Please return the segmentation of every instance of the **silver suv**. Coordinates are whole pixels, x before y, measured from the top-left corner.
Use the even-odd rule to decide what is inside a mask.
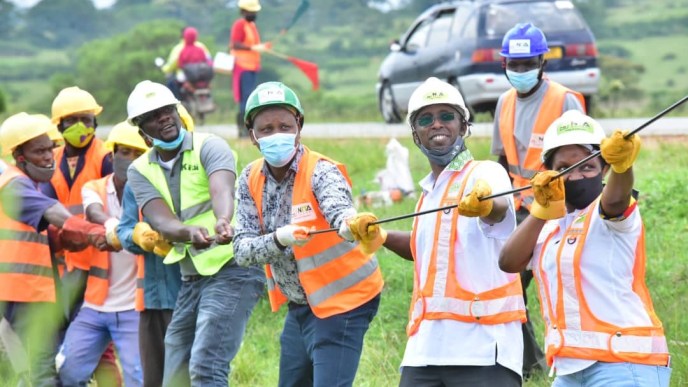
[[[545,56],[547,62],[545,73],[552,79],[583,94],[589,107],[590,96],[597,93],[600,75],[597,65],[597,51],[593,34],[570,0],[493,0],[489,1],[456,1],[435,5],[423,12],[403,35],[390,46],[390,52],[381,65],[376,86],[379,108],[384,120],[389,123],[399,122],[405,116],[410,95],[427,77],[434,76],[453,84],[459,89],[473,112],[494,111],[498,96],[510,87],[502,66],[502,58],[499,54],[503,35],[518,22],[531,22],[545,33],[550,51]]]

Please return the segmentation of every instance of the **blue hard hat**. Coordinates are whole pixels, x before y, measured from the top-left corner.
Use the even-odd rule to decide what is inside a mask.
[[[528,58],[541,55],[549,51],[545,36],[541,30],[530,23],[519,23],[507,32],[504,37],[502,43],[502,48],[500,55],[507,58]]]

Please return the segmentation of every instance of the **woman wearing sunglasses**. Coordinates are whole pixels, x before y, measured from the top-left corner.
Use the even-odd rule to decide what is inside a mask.
[[[432,171],[420,182],[423,192],[417,207],[417,212],[453,205],[459,208],[429,213],[415,218],[412,231],[385,231],[362,220],[354,219],[351,223],[359,226],[354,235],[362,244],[383,242],[385,246],[403,258],[414,261],[414,288],[407,331],[409,337],[401,366],[401,386],[469,385],[474,386],[520,386],[523,348],[521,324],[526,319],[519,275],[502,272],[498,266],[499,251],[516,226],[512,195],[479,202],[477,198],[512,189],[505,170],[496,162],[474,160],[464,141],[470,132],[468,111],[461,95],[455,87],[434,77],[425,81],[410,97],[407,121],[410,125],[414,142],[428,159]]]

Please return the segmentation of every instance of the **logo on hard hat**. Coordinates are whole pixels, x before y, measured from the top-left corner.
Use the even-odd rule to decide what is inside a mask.
[[[434,91],[424,95],[423,99],[427,101],[430,101],[442,99],[446,98],[446,96],[444,92],[440,91]]]
[[[146,93],[144,97],[147,98],[152,98],[156,96],[156,92],[155,91],[151,91],[151,92]]]
[[[258,100],[260,104],[277,101],[285,101],[285,94],[283,89],[277,88],[269,88],[271,89],[260,90],[258,93]]]
[[[571,122],[573,123],[564,124],[557,127],[557,134],[561,135],[565,133],[577,131],[582,131],[590,133],[593,133],[593,129],[591,125],[587,122],[579,123],[575,123]]]
[[[509,41],[509,53],[514,54],[531,54],[531,41],[528,39],[513,39]]]

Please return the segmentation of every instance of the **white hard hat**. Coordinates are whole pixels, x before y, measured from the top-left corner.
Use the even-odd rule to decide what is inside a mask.
[[[577,110],[569,110],[564,113],[558,118],[550,124],[544,136],[541,157],[543,163],[554,149],[567,145],[592,145],[599,146],[601,142],[606,136],[604,130],[600,124],[592,118]]]
[[[171,91],[164,85],[147,80],[138,83],[129,96],[127,102],[128,122],[133,125],[133,119],[141,115],[165,106],[178,104],[180,101],[176,99]]]
[[[411,125],[411,118],[415,113],[426,106],[438,104],[447,104],[456,107],[463,115],[465,120],[469,121],[469,112],[466,106],[463,98],[457,88],[446,82],[442,81],[435,77],[430,77],[413,92],[409,100],[408,108],[408,112],[406,120],[409,125]]]
[[[259,2],[259,0],[239,0],[237,6],[241,9],[251,12],[256,12],[260,11],[262,7],[261,6]]]

